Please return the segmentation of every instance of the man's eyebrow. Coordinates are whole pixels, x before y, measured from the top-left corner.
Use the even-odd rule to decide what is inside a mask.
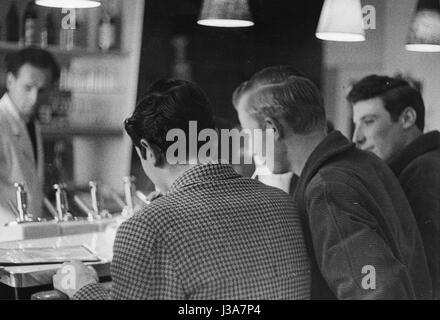
[[[376,114],[367,114],[363,116],[360,118],[360,122],[361,121],[365,120],[365,118],[376,118],[379,116]]]

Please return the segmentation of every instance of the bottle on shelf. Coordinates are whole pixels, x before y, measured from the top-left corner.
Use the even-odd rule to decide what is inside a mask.
[[[44,48],[48,46],[48,45],[52,45],[56,44],[55,24],[54,23],[53,17],[51,12],[49,12],[46,16],[45,22],[42,26],[41,31],[41,46]]]
[[[27,46],[39,44],[40,41],[38,31],[38,15],[34,1],[29,1],[26,6],[23,18],[23,33],[24,45]]]
[[[9,8],[6,18],[6,41],[13,42],[18,42],[19,40],[19,19],[15,2],[12,2],[12,3]]]
[[[116,42],[116,22],[114,17],[108,9],[104,9],[99,25],[98,46],[101,51],[107,51],[115,48]]]

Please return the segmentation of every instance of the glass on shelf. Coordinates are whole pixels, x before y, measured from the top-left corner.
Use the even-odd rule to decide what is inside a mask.
[[[40,41],[39,36],[38,24],[39,18],[35,3],[34,1],[29,1],[26,6],[23,19],[23,38],[25,46],[35,45],[39,45]]]
[[[101,12],[98,28],[98,47],[101,51],[106,52],[110,50],[114,50],[119,47],[120,37],[120,10],[118,1],[110,0],[105,0],[107,1],[102,1]]]
[[[109,70],[111,69],[101,67],[97,69],[77,70],[72,70],[64,68],[62,69],[60,79],[60,90],[69,90],[78,93],[103,94],[108,93],[117,93],[121,90],[117,80],[118,76],[115,71]]]

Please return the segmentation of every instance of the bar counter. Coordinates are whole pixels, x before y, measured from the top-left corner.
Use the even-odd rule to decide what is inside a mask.
[[[100,258],[100,262],[85,263],[94,267],[100,278],[110,276],[110,262],[112,258],[112,250],[115,232],[116,228],[109,227],[105,232],[99,232],[75,235],[17,241],[6,242],[0,243],[0,249],[36,248],[53,247],[63,247],[83,245],[90,249],[94,254]],[[15,298],[18,298],[18,289],[37,287],[44,286],[52,284],[52,277],[62,264],[45,264],[43,265],[9,266],[5,267],[0,267],[0,283],[4,284],[14,289]]]

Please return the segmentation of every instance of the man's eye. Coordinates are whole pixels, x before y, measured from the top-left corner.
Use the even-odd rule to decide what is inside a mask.
[[[366,119],[368,120],[364,120],[364,124],[367,125],[369,125],[373,123],[375,121],[372,119]]]

